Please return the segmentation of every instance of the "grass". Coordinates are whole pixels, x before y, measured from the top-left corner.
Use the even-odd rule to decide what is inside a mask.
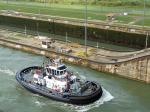
[[[111,6],[129,6],[134,7],[136,6],[141,7],[143,6],[143,2],[145,1],[141,0],[88,0],[87,3],[88,4],[92,5],[96,5]],[[13,1],[20,1],[24,2],[26,1],[33,2],[33,1],[37,3],[45,3],[45,2],[50,4],[50,3],[65,4],[79,4],[77,5],[81,4],[85,4],[85,1],[83,0],[10,0]],[[148,6],[150,6],[150,1],[146,0],[145,0],[146,6],[150,7]],[[9,0],[8,0],[9,2],[11,1]],[[7,2],[6,0],[4,1]],[[1,0],[3,1],[5,0]]]
[[[85,6],[83,5],[76,5],[58,4],[46,4],[46,5],[41,3],[25,2],[10,2],[7,4],[4,2],[0,1],[0,10],[12,10],[20,12],[35,13],[35,14],[39,13],[41,14],[57,16],[68,17],[73,18],[84,19],[84,10]],[[127,24],[134,21],[136,16],[137,18],[143,15],[143,8],[139,7],[132,7],[122,6],[112,7],[102,6],[94,5],[96,6],[90,5],[88,5],[88,19],[91,20],[99,20],[106,21],[106,14],[111,13],[118,13],[127,12],[130,14],[127,16],[119,16],[117,17],[117,21],[118,23],[122,23]],[[150,17],[150,8],[147,8],[146,11],[147,17]],[[149,26],[149,24],[150,23],[146,22],[148,24],[145,24]],[[139,23],[138,25],[140,25]]]
[[[130,16],[120,16],[116,17],[116,20],[120,21],[118,22],[121,23],[128,24],[129,23],[133,21],[134,21],[134,17]]]
[[[48,6],[46,7],[34,5],[25,5],[27,4],[23,5],[11,4],[0,3],[0,10],[14,10],[20,12],[36,13],[39,13],[48,15],[59,16],[66,17],[77,18],[81,19],[84,18],[84,13],[83,9],[69,8],[70,7],[66,8],[62,8],[60,7],[64,5],[60,5],[58,8],[56,4],[55,8],[54,6],[52,7]],[[88,11],[88,19],[104,20],[106,20],[106,19],[105,15],[101,15],[100,13],[92,11]]]
[[[150,26],[150,19],[145,19],[143,23],[143,19],[138,21],[135,23],[135,25],[139,25],[144,26],[142,25],[146,26]]]
[[[82,58],[86,58],[86,56],[88,57],[89,55],[88,53],[87,56],[86,53],[82,51],[78,52],[76,52],[75,56],[82,57]]]

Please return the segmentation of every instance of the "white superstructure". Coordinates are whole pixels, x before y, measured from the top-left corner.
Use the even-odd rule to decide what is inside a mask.
[[[81,85],[77,82],[77,78],[76,76],[72,74],[67,72],[67,67],[63,64],[61,63],[59,59],[55,60],[50,64],[47,64],[44,68],[44,72],[43,74],[41,69],[41,71],[39,70],[36,71],[33,76],[33,79],[35,83],[43,86],[44,85],[48,88],[52,90],[54,90],[60,92],[64,92],[70,90],[75,91],[79,91],[79,85]]]

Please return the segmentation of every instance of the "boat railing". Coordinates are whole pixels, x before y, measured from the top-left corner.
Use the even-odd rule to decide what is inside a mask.
[[[82,93],[86,90],[87,90],[90,85],[91,85],[91,82],[87,81],[81,88],[81,93]]]

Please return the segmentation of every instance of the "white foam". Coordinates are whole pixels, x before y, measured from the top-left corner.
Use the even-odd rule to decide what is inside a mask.
[[[4,69],[0,68],[0,72],[7,74],[11,76],[14,76],[15,74],[12,70],[8,69]]]
[[[31,93],[33,97],[36,97],[43,98],[43,96],[38,94],[35,94]]]
[[[46,104],[37,100],[36,102],[35,100],[35,104],[39,107],[42,107],[46,105]]]
[[[84,75],[80,75],[80,78],[84,80],[86,80],[86,77]]]
[[[96,108],[105,103],[106,102],[110,101],[114,98],[108,91],[103,88],[103,93],[101,98],[95,102],[91,104],[85,106],[81,106],[69,105],[71,109],[71,110],[75,110],[77,112],[85,112],[91,109]]]
[[[108,91],[103,88],[102,87],[103,92],[102,97],[100,99],[93,103],[88,105],[83,106],[79,106],[65,103],[56,101],[56,102],[52,100],[50,101],[52,102],[47,103],[41,102],[36,99],[36,101],[34,101],[35,104],[41,108],[42,107],[48,104],[49,105],[53,105],[54,106],[58,105],[62,108],[66,108],[65,109],[67,108],[67,110],[72,110],[78,112],[87,112],[87,111],[92,109],[95,108],[99,107],[103,104],[110,101],[114,98]],[[34,94],[37,96],[40,96],[38,95]]]

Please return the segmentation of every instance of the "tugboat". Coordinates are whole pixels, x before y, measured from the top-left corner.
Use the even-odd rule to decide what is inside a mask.
[[[103,92],[101,87],[97,82],[91,81],[87,81],[77,77],[77,75],[70,71],[68,69],[66,65],[62,63],[60,59],[54,59],[56,60],[51,60],[49,63],[42,66],[34,66],[28,67],[16,73],[16,80],[24,87],[28,90],[32,92],[49,98],[55,100],[72,104],[80,105],[84,105],[89,104],[97,100],[101,97]]]

